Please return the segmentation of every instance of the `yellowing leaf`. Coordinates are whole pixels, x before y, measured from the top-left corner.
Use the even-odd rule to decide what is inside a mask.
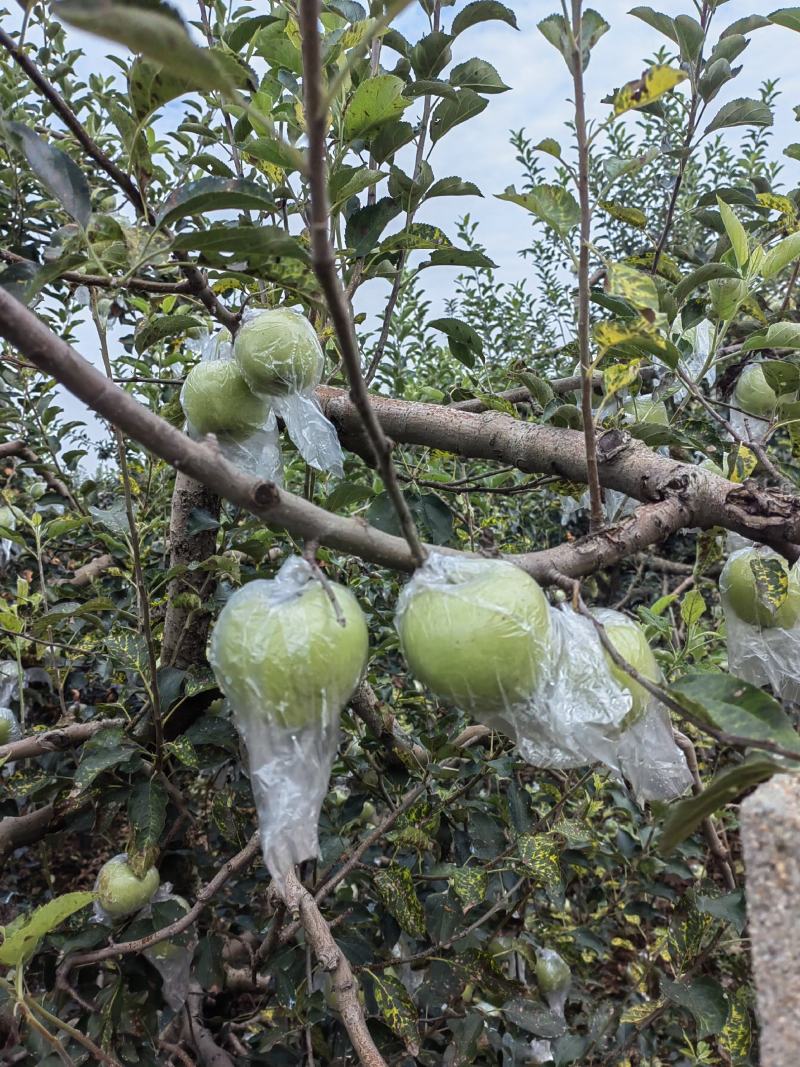
[[[475,867],[464,867],[453,872],[452,885],[455,892],[461,901],[466,912],[474,906],[483,902],[485,898],[487,889],[487,874],[483,869]]]
[[[744,445],[739,445],[735,457],[735,462],[732,466],[730,476],[730,480],[736,483],[741,483],[747,480],[751,475],[758,464],[758,460],[754,452]],[[729,461],[733,460],[733,454]]]
[[[608,280],[608,291],[614,295],[620,296],[639,309],[649,309],[658,313],[659,307],[659,298],[658,291],[651,275],[626,264],[620,263],[611,263],[608,268],[607,276]]]
[[[412,876],[408,868],[394,865],[375,874],[375,884],[378,895],[383,905],[396,920],[399,926],[413,937],[420,939],[425,936],[426,929],[424,909],[416,894]]]
[[[647,218],[644,212],[639,209],[631,207],[627,207],[615,201],[599,201],[598,206],[613,218],[617,220],[628,224],[640,229],[645,229],[647,224]]]
[[[726,1052],[729,1056],[732,1067],[742,1067],[750,1062],[749,1055],[752,1042],[749,1008],[749,994],[746,986],[742,986],[729,994],[729,1013],[728,1020],[717,1039],[720,1050]]]
[[[517,845],[520,858],[523,864],[531,874],[534,880],[547,889],[558,889],[561,884],[561,873],[559,861],[560,850],[553,834],[525,834],[518,838]]]
[[[655,1014],[661,1010],[666,1002],[663,997],[656,1001],[651,1001],[646,1003],[633,1005],[624,1011],[620,1019],[620,1024],[632,1024],[640,1027],[646,1024]]]
[[[4,940],[0,946],[0,964],[12,967],[17,967],[32,957],[38,950],[41,940],[74,913],[85,907],[94,900],[94,893],[85,891],[65,894],[38,908],[29,915],[20,917],[6,927],[2,928]]]
[[[797,206],[793,200],[786,196],[770,193],[758,193],[756,199],[764,206],[772,210],[778,211],[792,218],[796,217],[798,212]]]
[[[614,113],[617,116],[631,110],[646,106],[673,89],[688,76],[684,72],[666,65],[657,65],[644,72],[640,79],[633,80],[618,90],[613,99]]]
[[[399,979],[387,973],[377,974],[370,971],[370,975],[373,981],[373,991],[377,1005],[388,1027],[403,1040],[409,1053],[413,1056],[417,1056],[419,1049],[418,1012],[405,987]]]
[[[610,397],[634,383],[638,378],[642,363],[642,359],[634,359],[627,363],[614,364],[603,368],[603,378],[604,390],[606,397]]]

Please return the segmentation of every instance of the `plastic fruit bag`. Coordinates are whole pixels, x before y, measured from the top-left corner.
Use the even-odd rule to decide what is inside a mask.
[[[191,977],[191,967],[197,943],[197,934],[193,924],[187,931],[173,939],[161,941],[144,949],[143,955],[158,972],[162,980],[162,994],[166,1002],[173,1011],[179,1011],[187,999]],[[152,903],[174,902],[184,914],[189,911],[189,904],[184,898],[172,893],[167,886],[162,886],[153,898]]]
[[[369,655],[366,621],[356,598],[348,589],[335,583],[322,583],[307,560],[293,556],[284,563],[274,579],[252,581],[229,598],[213,630],[208,657],[219,684],[228,699],[248,754],[251,784],[257,808],[264,860],[272,876],[279,881],[295,864],[318,855],[317,825],[337,746],[340,714],[361,679]]]
[[[206,335],[199,340],[200,361],[189,372],[182,388],[180,398],[191,437],[200,438],[210,433],[216,434],[220,453],[237,468],[251,475],[282,485],[283,475],[277,419],[266,399],[252,392],[233,358],[230,334],[224,329],[212,335]]]
[[[317,469],[343,475],[343,455],[335,428],[323,413],[315,397],[315,389],[320,384],[324,367],[324,354],[314,328],[305,316],[289,308],[282,307],[274,309],[247,310],[234,343],[233,354],[242,375],[255,394],[267,398],[273,410],[284,422],[289,436],[306,462]]]
[[[96,920],[113,924],[145,908],[151,901],[159,888],[160,877],[157,868],[151,867],[141,879],[135,875],[130,867],[128,856],[123,853],[114,856],[103,865],[97,875],[94,890],[97,898],[94,905]]]
[[[800,701],[800,571],[797,564],[790,569],[784,558],[770,548],[746,544],[730,555],[722,571],[719,586],[726,623],[729,668],[733,674],[756,686],[769,684],[783,700]]]
[[[511,562],[432,553],[403,590],[398,602],[396,624],[404,654],[414,675],[443,700],[455,704],[491,728],[502,731],[514,740],[522,758],[533,766],[563,768],[585,766],[601,761],[619,777],[628,776],[641,799],[670,799],[692,784],[687,766],[670,732],[657,729],[663,721],[645,689],[621,673],[605,653],[591,620],[567,607],[551,608],[537,584]],[[618,652],[637,661],[632,664],[653,680],[659,677],[657,665],[638,625],[616,612],[597,612]]]

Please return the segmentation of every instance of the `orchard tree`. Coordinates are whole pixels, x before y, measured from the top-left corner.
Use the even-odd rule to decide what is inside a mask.
[[[201,0],[189,23],[162,0],[62,0],[25,7],[0,28],[0,333],[3,345],[0,534],[0,1050],[6,1064],[519,1064],[756,1064],[755,1002],[745,941],[744,874],[734,803],[753,785],[797,767],[796,702],[800,687],[798,274],[800,270],[800,190],[789,188],[770,138],[777,87],[766,81],[755,99],[735,95],[751,35],[800,31],[798,8],[726,22],[724,0],[694,0],[675,18],[647,6],[630,12],[658,34],[658,52],[608,86],[590,81],[592,52],[610,25],[578,0],[539,22],[529,62],[556,48],[574,113],[566,128],[534,145],[523,128],[509,135],[521,172],[516,188],[484,189],[442,167],[440,142],[465,138],[513,77],[480,57],[482,29],[519,33],[515,12],[495,0],[269,0],[268,10]],[[526,281],[503,283],[480,238],[481,197],[497,196],[519,211]],[[74,27],[123,46],[113,74],[75,75]],[[453,196],[467,205],[455,234],[423,220]],[[100,444],[64,408],[83,403],[107,434]],[[442,273],[453,295],[434,311],[425,284]],[[374,327],[363,313],[365,285],[386,297]],[[400,29],[426,23],[417,41]]]

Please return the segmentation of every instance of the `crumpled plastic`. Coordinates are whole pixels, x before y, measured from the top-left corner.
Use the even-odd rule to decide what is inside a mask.
[[[193,924],[184,934],[180,935],[181,940],[166,940],[144,949],[142,954],[158,972],[162,980],[162,994],[169,1007],[176,1012],[182,1008],[188,996],[191,978],[191,968],[198,941],[195,928]],[[171,892],[171,884],[165,883],[157,891],[150,904],[140,914],[150,914],[152,904],[167,901],[175,901],[183,908],[184,912],[189,910],[187,902],[182,898]]]
[[[219,643],[228,619],[244,621],[255,605],[266,609],[279,623],[284,609],[307,591],[309,584],[319,581],[309,563],[300,557],[289,557],[273,579],[251,581],[231,597],[217,621],[209,646],[209,660],[221,689],[226,693],[248,756],[250,780],[258,814],[260,836],[265,864],[279,885],[295,864],[319,856],[318,822],[338,744],[340,713],[361,678],[353,677],[350,692],[332,694],[330,678],[313,679],[312,684],[319,686],[316,712],[304,724],[288,722],[286,709],[269,706],[256,678],[250,676],[243,685],[227,676]]]
[[[20,740],[22,736],[20,725],[14,712],[8,707],[0,704],[0,723],[7,725],[8,731],[8,736],[3,742],[3,744],[9,743],[14,743]]]
[[[734,431],[743,441],[757,444],[763,442],[770,428],[770,421],[747,413],[737,408],[732,407],[729,412],[729,421]]]
[[[279,395],[268,394],[272,410],[284,422],[288,435],[306,462],[317,470],[330,472],[342,478],[344,472],[344,458],[335,428],[323,413],[315,395],[316,387],[320,384],[324,363],[324,354],[316,333],[306,318],[293,309],[280,308],[281,313],[291,315],[307,326],[307,343],[318,350],[318,357],[315,362],[315,372],[305,381],[288,382],[288,390]],[[267,309],[246,309],[241,324],[246,325],[263,316],[269,316],[272,312]],[[259,392],[257,383],[249,379],[248,383],[255,392]]]
[[[800,702],[800,621],[790,628],[766,627],[744,621],[731,606],[726,573],[723,569],[719,585],[722,604],[726,622],[728,661],[730,672],[754,686],[770,685],[781,698],[788,701]],[[737,534],[728,537],[728,545],[736,549],[728,556],[728,561],[734,560],[753,548],[753,544]],[[797,583],[800,579],[796,564],[790,573],[790,581]]]
[[[16,530],[16,517],[11,507],[0,503],[0,526],[12,532]],[[0,538],[0,569],[4,568],[10,560],[14,549],[14,544],[9,538]]]
[[[633,703],[631,693],[613,679],[593,622],[566,605],[550,609],[550,647],[542,662],[538,681],[529,697],[500,709],[467,708],[478,721],[511,737],[523,759],[533,766],[566,769],[602,762],[620,779],[627,778],[638,800],[673,799],[692,784],[683,754],[675,743],[666,710],[653,700],[640,720],[630,728],[622,729]],[[400,594],[395,625],[401,633],[403,616],[413,598],[422,588],[438,588],[450,595],[455,613],[470,609],[468,595],[459,594],[459,573],[463,566],[458,557],[433,552]],[[501,647],[497,653],[497,669],[501,678],[505,665]]]
[[[219,452],[229,462],[241,471],[279,485],[283,485],[283,465],[277,420],[274,412],[268,408],[266,419],[262,427],[243,439],[237,440],[219,434],[217,438]],[[193,347],[198,351],[203,362],[218,361],[233,362],[231,336],[225,328],[213,334],[205,334],[194,343]],[[196,430],[187,418],[188,433],[195,439],[200,439],[204,436]],[[186,382],[181,391],[181,401],[185,411]]]

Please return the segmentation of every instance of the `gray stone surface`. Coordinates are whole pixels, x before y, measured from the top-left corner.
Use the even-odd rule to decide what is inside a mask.
[[[761,1037],[759,1067],[796,1067],[800,1062],[797,1033],[800,1020],[800,778],[788,775],[777,775],[758,789],[741,804],[741,833],[746,869],[746,894]]]

